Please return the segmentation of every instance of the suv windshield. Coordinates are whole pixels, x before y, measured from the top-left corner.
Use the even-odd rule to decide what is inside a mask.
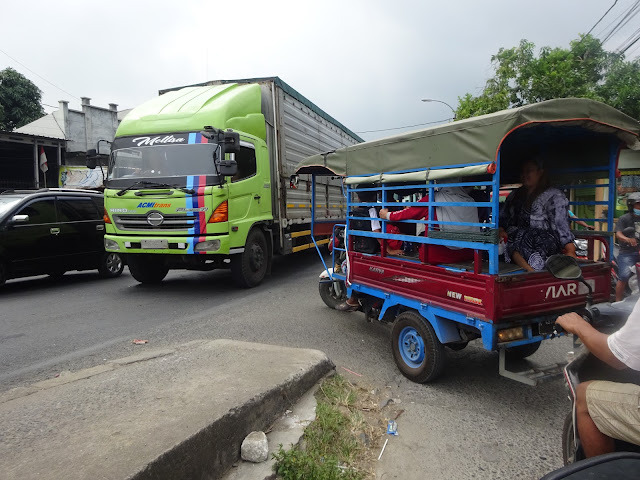
[[[119,149],[112,152],[108,172],[108,180],[139,179],[146,179],[160,177],[183,177],[197,175],[215,176],[214,154],[218,145],[208,143],[206,144],[169,145],[159,145],[139,147],[132,147]]]
[[[0,196],[0,219],[3,219],[8,212],[17,204],[21,201],[23,197],[15,196]]]

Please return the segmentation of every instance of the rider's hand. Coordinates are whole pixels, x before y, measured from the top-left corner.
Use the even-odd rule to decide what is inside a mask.
[[[592,225],[587,225],[587,229],[590,230],[595,230],[595,227]]]
[[[386,208],[384,208],[379,211],[379,217],[382,219],[388,220],[388,218],[389,210]]]
[[[558,317],[555,323],[561,326],[566,332],[576,334],[581,325],[587,323],[581,316],[574,312],[571,312]]]
[[[628,244],[631,246],[636,247],[638,244],[637,239],[632,237],[628,239]]]

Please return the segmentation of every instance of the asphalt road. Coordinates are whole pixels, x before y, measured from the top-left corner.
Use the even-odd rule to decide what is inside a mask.
[[[46,277],[10,281],[0,291],[0,391],[52,377],[66,370],[75,371],[129,355],[147,347],[131,343],[135,339],[149,340],[148,347],[158,348],[204,338],[223,338],[323,350],[335,363],[339,372],[351,380],[385,390],[405,411],[398,421],[399,437],[392,437],[385,453],[385,479],[398,478],[509,478],[536,479],[562,464],[560,445],[561,426],[569,406],[563,381],[559,380],[532,388],[498,376],[498,354],[484,351],[478,341],[459,352],[447,351],[447,365],[441,379],[429,385],[412,384],[399,374],[391,356],[389,328],[381,323],[367,323],[360,312],[346,313],[327,309],[317,293],[317,276],[323,268],[315,252],[306,252],[275,260],[272,276],[262,285],[252,290],[239,290],[232,284],[229,272],[171,272],[160,286],[140,286],[127,272],[117,279],[103,280],[94,272],[69,273],[57,281]],[[571,345],[567,338],[546,342],[530,360],[539,366],[562,361]]]

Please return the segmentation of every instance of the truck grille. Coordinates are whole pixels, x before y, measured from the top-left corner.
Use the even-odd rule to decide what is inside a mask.
[[[143,230],[165,231],[186,230],[194,226],[195,217],[183,214],[163,214],[164,220],[162,224],[158,226],[153,226],[148,223],[146,214],[125,214],[123,215],[114,215],[113,217],[116,227],[120,230],[134,230],[138,231]]]

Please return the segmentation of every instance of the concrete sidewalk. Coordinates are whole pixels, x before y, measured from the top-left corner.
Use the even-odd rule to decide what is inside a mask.
[[[173,349],[151,351],[145,344],[140,354],[0,394],[0,477],[5,480],[38,478],[43,479],[218,479],[239,457],[241,441],[253,430],[264,430],[294,404],[323,377],[333,370],[334,366],[324,353],[314,350],[288,348],[225,340],[191,342]]]

